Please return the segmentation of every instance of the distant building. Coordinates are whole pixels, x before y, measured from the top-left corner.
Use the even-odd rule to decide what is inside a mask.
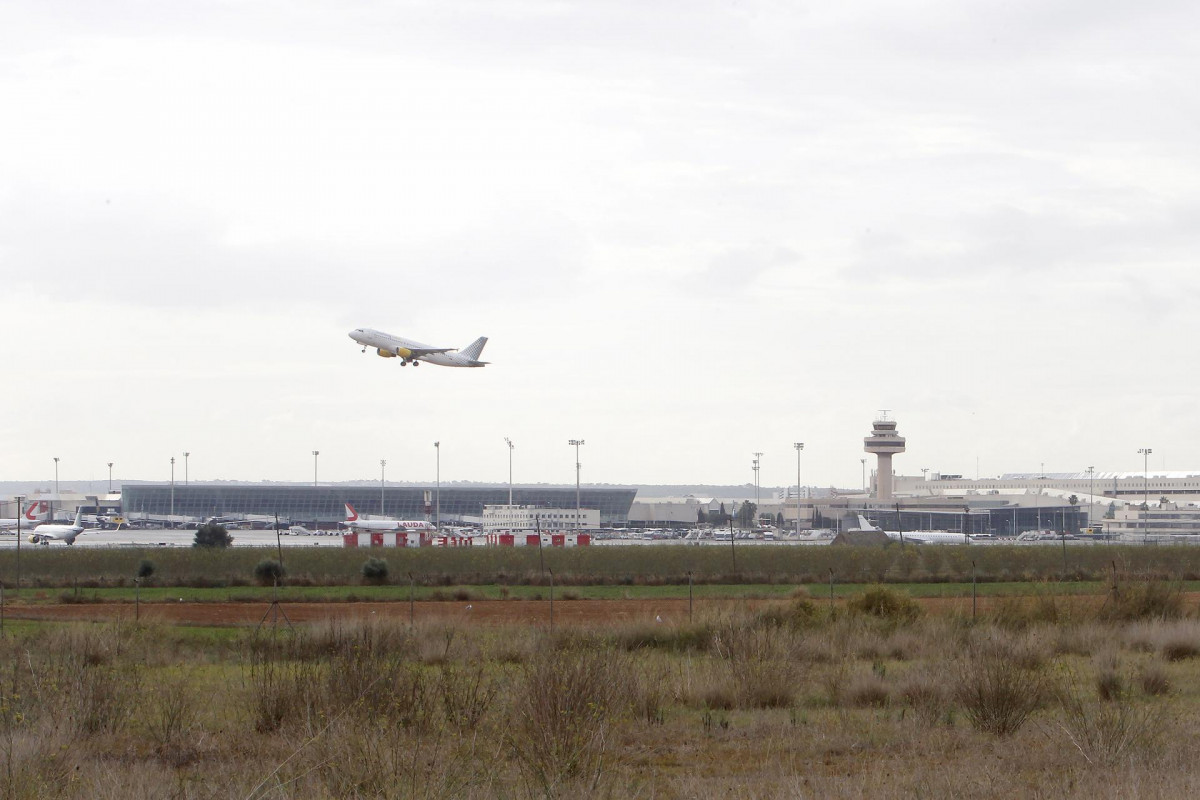
[[[486,505],[482,511],[483,532],[488,533],[504,530],[530,530],[553,531],[582,529],[589,530],[600,527],[599,510],[585,508],[579,509],[578,514],[576,508],[561,508],[525,505],[508,505]]]

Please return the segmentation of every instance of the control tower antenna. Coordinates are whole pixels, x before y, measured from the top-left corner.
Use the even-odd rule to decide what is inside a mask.
[[[893,495],[892,487],[893,483],[892,456],[905,451],[905,439],[896,432],[897,423],[889,417],[889,410],[881,410],[873,423],[872,434],[864,439],[865,452],[877,455],[876,486],[876,500],[887,501],[892,499]]]

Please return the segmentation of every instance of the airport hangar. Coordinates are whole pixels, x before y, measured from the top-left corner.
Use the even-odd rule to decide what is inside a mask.
[[[509,486],[385,486],[350,486],[242,485],[198,484],[127,484],[122,487],[122,512],[128,514],[176,515],[198,518],[240,514],[277,515],[294,523],[312,522],[317,527],[330,527],[346,519],[345,504],[350,503],[359,514],[414,520],[427,519],[425,498],[428,491],[432,509],[440,509],[440,520],[443,525],[482,517],[484,505],[508,505]],[[584,488],[579,489],[580,507],[598,510],[601,527],[626,526],[637,489],[630,487],[602,488]],[[511,491],[513,505],[576,509],[576,487],[514,486]]]

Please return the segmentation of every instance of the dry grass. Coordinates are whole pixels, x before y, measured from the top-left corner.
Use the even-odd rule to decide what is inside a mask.
[[[777,607],[699,616],[694,624],[634,623],[561,631],[364,621],[321,624],[274,636],[239,635],[233,642],[180,646],[175,630],[161,626],[68,625],[0,639],[0,795],[6,798],[249,797],[610,798],[1012,796],[1126,796],[1186,796],[1200,789],[1200,771],[1189,745],[1200,732],[1200,658],[1175,657],[1200,631],[1192,619],[1095,620],[1037,600],[1018,623],[1014,613],[980,622],[871,612],[830,614],[799,596]]]

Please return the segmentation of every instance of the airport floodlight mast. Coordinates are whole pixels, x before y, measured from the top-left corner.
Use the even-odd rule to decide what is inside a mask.
[[[508,436],[504,438],[508,448],[509,464],[509,493],[508,502],[509,506],[513,506],[513,485],[512,456],[513,450],[515,446]]]
[[[107,462],[108,470],[108,493],[111,494],[112,492],[112,472],[113,462]]]
[[[311,451],[314,459],[314,488],[317,488],[319,484],[318,479],[318,458],[321,451],[315,450]]]
[[[170,515],[173,517],[175,513],[175,477],[174,475],[175,459],[173,455],[170,459]]]
[[[753,462],[753,467],[755,483],[755,519],[753,520],[752,529],[756,529],[759,515],[759,509],[761,505],[760,494],[760,465],[762,452],[754,452],[755,458]]]
[[[794,447],[797,452],[797,474],[796,497],[796,535],[800,536],[800,512],[801,482],[801,460],[800,455],[804,448],[804,443],[800,442],[795,442]]]
[[[1141,517],[1143,522],[1143,543],[1145,544],[1147,538],[1148,530],[1148,456],[1153,452],[1151,448],[1142,448],[1137,451],[1144,456],[1144,499]]]
[[[381,516],[385,514],[384,506],[385,500],[384,492],[385,484],[385,477],[386,459],[380,459],[381,473],[381,507],[380,512]]]
[[[440,441],[435,441],[434,444],[436,457],[435,472],[436,489],[435,490],[435,529],[440,532]]]
[[[1092,527],[1092,517],[1094,502],[1094,478],[1095,470],[1094,466],[1089,466],[1086,471],[1089,475],[1089,498],[1087,522],[1089,529]]]
[[[58,468],[60,459],[59,457],[52,457],[55,464],[55,488],[56,502],[59,492],[59,472]]]
[[[23,515],[21,512],[25,499],[25,495],[16,495],[17,507],[17,511],[16,515],[17,520],[16,541],[16,591],[19,593],[21,582],[20,555],[21,549],[21,522]]]
[[[186,451],[183,453],[185,464],[185,487],[189,485],[189,479],[188,460],[191,453]]]
[[[862,468],[862,483],[864,494],[868,491],[867,483],[866,478],[866,468],[865,470],[866,459],[861,457],[860,461]]]
[[[585,444],[585,441],[581,439],[571,439],[568,444],[575,447],[576,453],[576,467],[577,511],[575,522],[575,526],[578,531],[581,524],[581,506],[580,483],[580,474],[581,464],[579,456],[579,447]]]

